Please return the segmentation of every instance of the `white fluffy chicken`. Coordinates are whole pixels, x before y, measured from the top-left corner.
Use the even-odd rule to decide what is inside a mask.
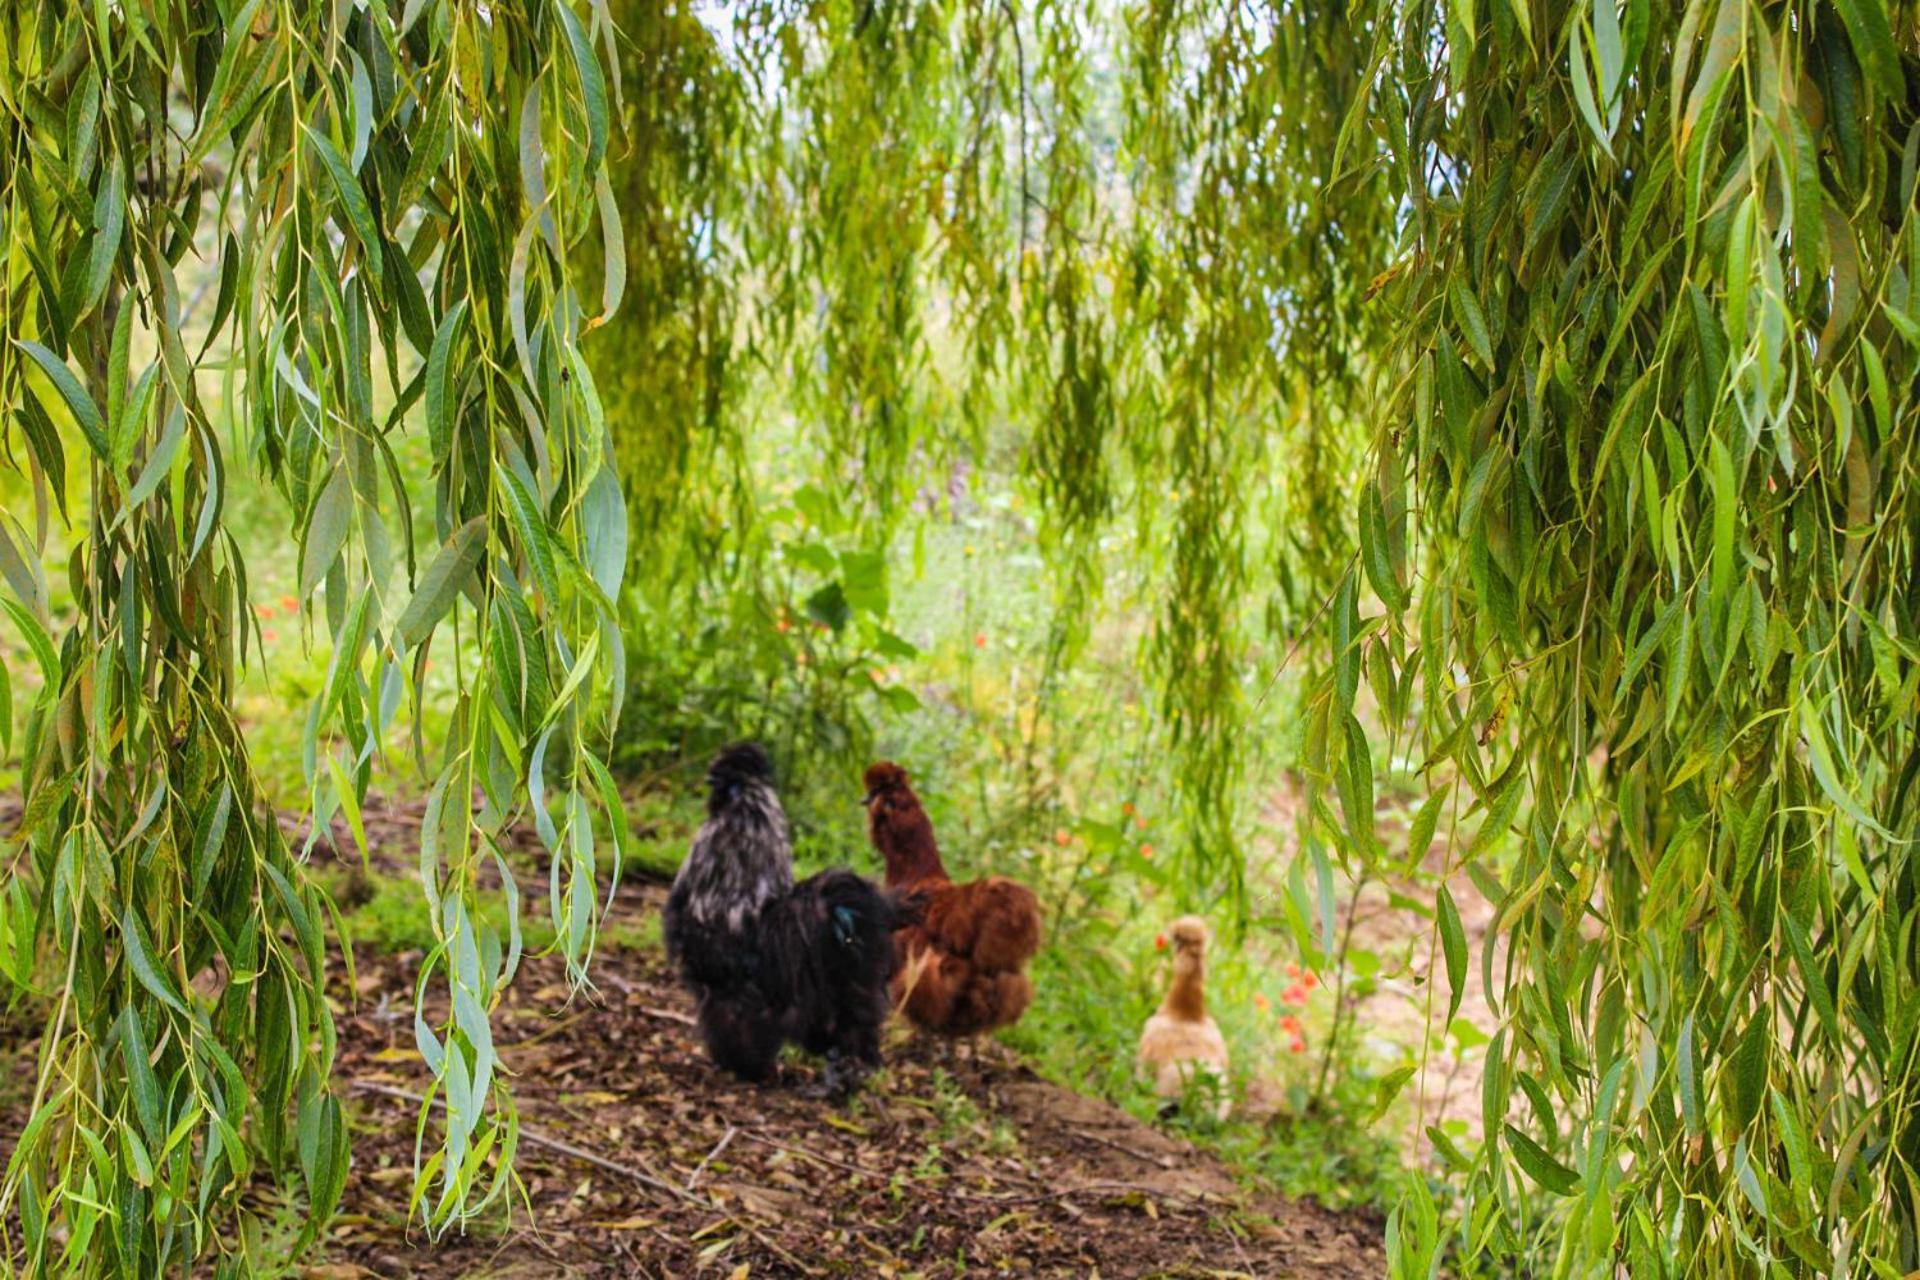
[[[1189,915],[1175,921],[1170,932],[1175,955],[1172,984],[1158,1012],[1148,1019],[1140,1038],[1136,1062],[1152,1074],[1156,1093],[1176,1105],[1195,1086],[1210,1090],[1218,1099],[1214,1109],[1218,1119],[1225,1120],[1233,1105],[1227,1091],[1229,1057],[1227,1046],[1215,1021],[1206,1013],[1204,987],[1207,926],[1201,918]]]

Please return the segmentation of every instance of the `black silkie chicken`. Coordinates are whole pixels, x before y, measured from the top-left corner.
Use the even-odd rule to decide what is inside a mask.
[[[828,1060],[824,1082],[810,1092],[828,1097],[845,1097],[880,1063],[881,1030],[889,1011],[888,985],[893,965],[892,931],[905,919],[900,904],[865,879],[845,869],[830,869],[795,884],[788,821],[772,784],[771,762],[758,744],[746,743],[725,748],[709,766],[707,815],[673,884],[662,918],[667,952],[696,1001],[699,1033],[714,1064],[750,1082],[770,1079],[782,1044],[792,1042]]]

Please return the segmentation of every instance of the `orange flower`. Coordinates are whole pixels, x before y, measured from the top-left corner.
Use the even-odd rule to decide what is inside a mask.
[[[254,611],[258,619],[265,620],[269,620],[275,617],[275,611],[271,605],[255,605]]]
[[[299,604],[298,600],[290,594],[281,596],[280,604],[283,610],[290,615],[298,611]]]
[[[1057,846],[1064,847],[1068,846],[1071,842],[1072,836],[1068,830],[1062,828],[1054,830],[1053,837],[1054,842]]]
[[[1161,933],[1156,935],[1154,942],[1156,950],[1165,950],[1167,945],[1167,939],[1165,933]]]
[[[1295,1037],[1289,1044],[1289,1051],[1296,1054],[1304,1053],[1306,1046],[1303,1038]]]
[[[973,644],[976,649],[984,649],[987,644],[987,635],[983,632],[978,632],[973,638]]]
[[[1154,853],[1154,846],[1150,843],[1142,843],[1139,850],[1141,857],[1146,860],[1152,860]]]
[[[1285,967],[1285,971],[1287,976],[1298,979],[1301,975],[1301,971],[1297,963],[1289,962]]]
[[[1122,813],[1131,816],[1135,811],[1135,807],[1132,802],[1124,802],[1122,806]]]
[[[784,634],[790,631],[792,625],[784,616],[776,621],[776,628],[777,632]]]
[[[1136,828],[1143,830],[1147,828],[1148,822],[1144,815],[1138,815],[1135,819]]]
[[[1313,972],[1309,971],[1302,975],[1302,980],[1306,989],[1310,991],[1318,987],[1320,981]]]
[[[1307,1003],[1308,996],[1305,988],[1300,983],[1295,983],[1282,994],[1281,998],[1284,1003],[1295,1006],[1302,1006]]]
[[[1278,1024],[1282,1030],[1297,1038],[1302,1034],[1301,1024],[1298,1018],[1291,1014],[1283,1013],[1278,1020]]]
[[[263,644],[274,644],[277,640],[277,631],[270,629],[266,629],[261,634]]]
[[[1256,1008],[1264,1012],[1271,1006],[1268,998],[1263,994],[1257,992],[1252,1000]]]

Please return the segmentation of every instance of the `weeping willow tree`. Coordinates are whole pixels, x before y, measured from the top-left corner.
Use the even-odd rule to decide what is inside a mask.
[[[722,166],[680,172],[717,220],[697,232],[736,256],[714,268],[754,304],[728,351],[783,378],[822,458],[815,476],[884,538],[911,478],[1004,414],[1023,446],[1069,643],[1102,590],[1090,547],[1117,526],[1132,533],[1159,601],[1146,650],[1190,815],[1189,878],[1215,884],[1240,874],[1231,784],[1243,767],[1249,596],[1269,596],[1282,628],[1316,617],[1325,677],[1308,706],[1305,944],[1330,945],[1329,858],[1362,875],[1414,875],[1435,834],[1447,837],[1432,936],[1456,1008],[1469,952],[1447,878],[1466,872],[1497,909],[1485,976],[1500,1016],[1474,1149],[1432,1131],[1462,1193],[1445,1225],[1426,1187],[1414,1187],[1390,1232],[1399,1274],[1494,1257],[1528,1269],[1902,1274],[1917,1265],[1915,772],[1917,520],[1909,498],[1917,321],[1915,15],[1905,4],[1399,1],[1345,6],[882,4],[736,8],[725,50],[684,19],[676,27],[738,93]],[[1403,864],[1385,857],[1363,683],[1394,754],[1411,756],[1429,786]],[[928,408],[924,349],[936,322],[963,343],[957,412]],[[715,434],[711,488],[741,494],[742,437]],[[1371,433],[1359,484],[1349,424]]]
[[[630,249],[630,268],[677,301],[629,307],[615,325],[624,358],[605,376],[635,513],[640,627],[680,628],[693,608],[731,661],[766,642],[765,679],[774,679],[793,642],[764,633],[789,593],[805,597],[814,621],[835,617],[818,593],[848,596],[859,632],[863,599],[885,602],[884,557],[922,516],[913,499],[946,489],[958,467],[988,463],[1032,495],[1055,606],[1041,681],[1081,656],[1094,618],[1144,606],[1152,623],[1140,656],[1159,684],[1161,741],[1175,753],[1189,879],[1239,899],[1245,819],[1243,734],[1256,639],[1296,634],[1317,605],[1316,585],[1350,557],[1341,512],[1365,435],[1335,389],[1357,385],[1361,294],[1390,230],[1373,210],[1351,221],[1319,199],[1320,176],[1293,163],[1310,140],[1329,153],[1345,111],[1339,94],[1302,95],[1289,86],[1308,73],[1348,92],[1364,77],[1364,36],[1331,19],[1282,47],[1260,49],[1261,17],[1074,4],[1036,10],[995,0],[918,4],[852,1],[803,7],[749,4],[702,16],[682,4],[616,6],[621,29],[636,33],[626,68],[638,165],[621,171],[624,209],[653,229]],[[1115,533],[1145,572],[1144,596],[1107,599]],[[799,456],[785,465],[791,501],[754,484],[755,461],[771,441]],[[876,626],[864,651],[894,656],[900,640]],[[1287,526],[1330,534],[1269,537]]]
[[[1330,171],[1332,200],[1373,172],[1393,173],[1402,228],[1381,296],[1408,323],[1381,355],[1374,386],[1376,476],[1356,507],[1361,565],[1334,603],[1335,673],[1319,711],[1355,857],[1377,848],[1354,698],[1362,665],[1384,667],[1383,694],[1437,787],[1414,827],[1416,854],[1433,831],[1494,902],[1499,939],[1482,957],[1501,1020],[1484,1082],[1482,1147],[1463,1154],[1441,1139],[1466,1191],[1465,1219],[1443,1234],[1423,1192],[1395,1218],[1396,1269],[1423,1275],[1439,1247],[1528,1259],[1559,1274],[1902,1274],[1916,1265],[1920,1157],[1914,781],[1920,516],[1912,500],[1917,114],[1913,12],[1871,0],[1829,5],[1697,0],[1685,7],[1599,1],[1581,6],[1436,4],[1358,6],[1352,20],[1370,35],[1368,90],[1352,98]],[[1458,913],[1443,890],[1435,924],[1456,1008],[1467,955]]]
[[[510,1186],[515,1128],[487,1020],[520,955],[517,911],[503,937],[475,910],[475,879],[506,822],[528,817],[548,847],[559,945],[577,979],[594,942],[596,842],[625,838],[618,799],[593,742],[619,695],[625,659],[612,603],[624,573],[627,520],[581,341],[621,300],[620,222],[604,169],[618,101],[606,18],[562,3],[287,5],[246,2],[1,6],[0,103],[4,445],[34,501],[0,523],[7,613],[35,654],[38,676],[0,679],[6,738],[21,699],[24,816],[5,842],[2,947],[11,999],[45,1011],[30,1119],[10,1145],[0,1208],[6,1263],[33,1273],[159,1275],[212,1253],[222,1274],[248,1273],[263,1262],[241,1201],[256,1174],[298,1171],[311,1239],[341,1194],[348,1158],[325,995],[327,911],[262,800],[231,705],[238,665],[249,660],[247,564],[221,519],[235,466],[257,466],[286,497],[302,602],[323,628],[331,665],[306,717],[303,764],[316,828],[341,814],[357,836],[370,770],[411,693],[416,727],[435,638],[453,675],[429,695],[452,716],[442,741],[413,740],[431,785],[419,874],[437,940],[422,966],[416,1034],[444,1109],[417,1199],[431,1227],[465,1219]],[[75,613],[53,617],[43,559],[62,551]],[[583,290],[572,265],[584,241],[601,245],[602,287]],[[412,509],[411,485],[432,489],[431,510]]]
[[[475,875],[505,823],[528,816],[550,849],[556,931],[577,978],[592,946],[594,848],[621,839],[617,800],[598,753],[636,651],[674,628],[756,675],[789,600],[848,647],[835,678],[852,688],[890,651],[887,570],[922,486],[993,449],[1035,499],[1055,597],[1050,665],[1075,661],[1099,612],[1147,608],[1143,654],[1188,831],[1185,884],[1242,908],[1246,725],[1270,672],[1248,670],[1259,640],[1301,641],[1324,676],[1304,710],[1308,795],[1294,895],[1301,944],[1332,950],[1331,862],[1364,876],[1414,876],[1433,836],[1496,906],[1485,984],[1498,1006],[1477,1147],[1433,1137],[1455,1180],[1447,1218],[1417,1180],[1389,1230],[1398,1273],[1489,1264],[1554,1273],[1902,1273],[1920,1265],[1914,746],[1920,532],[1909,495],[1920,259],[1912,6],[1747,0],[1385,0],[1340,6],[895,0],[594,7],[412,0],[299,10],[253,4],[6,8],[2,402],[39,507],[0,528],[9,610],[41,669],[21,686],[27,817],[7,856],[6,974],[50,999],[40,1094],[5,1181],[33,1257],[136,1271],[204,1249],[253,1162],[300,1163],[316,1208],[336,1196],[344,1152],[319,995],[321,903],[263,813],[225,704],[244,639],[245,566],[219,523],[229,457],[262,467],[288,496],[303,588],[336,656],[305,735],[312,810],[356,824],[369,769],[410,690],[453,712],[431,776],[422,879],[441,943],[423,969],[450,1012],[417,1032],[450,1113],[419,1198],[430,1223],[458,1222],[509,1186],[514,1128],[485,1017],[519,954],[474,912]],[[1375,826],[1376,721],[1430,786],[1400,864]],[[56,517],[68,528],[78,621],[56,626],[41,566]],[[1469,952],[1444,878],[1432,934],[1455,1006]],[[218,281],[204,324],[179,285],[190,254]],[[224,352],[234,389],[217,417],[195,375]],[[1143,594],[1107,599],[1116,535]],[[408,505],[409,458],[433,479],[431,525]],[[426,683],[432,637],[452,646],[452,682]],[[771,494],[756,472],[771,441],[791,448]],[[640,670],[685,698],[683,673]]]

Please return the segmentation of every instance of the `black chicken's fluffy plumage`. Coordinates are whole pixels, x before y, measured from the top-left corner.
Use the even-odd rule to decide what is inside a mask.
[[[698,1028],[709,1055],[717,1065],[751,1082],[768,1080],[784,1042],[827,1057],[826,1093],[841,1094],[856,1086],[880,1060],[880,1034],[889,1010],[888,986],[893,964],[892,932],[904,919],[899,902],[853,872],[835,868],[794,883],[789,829],[763,749],[750,743],[727,748],[709,766],[708,814],[672,887],[662,920],[667,951],[697,1003]]]

